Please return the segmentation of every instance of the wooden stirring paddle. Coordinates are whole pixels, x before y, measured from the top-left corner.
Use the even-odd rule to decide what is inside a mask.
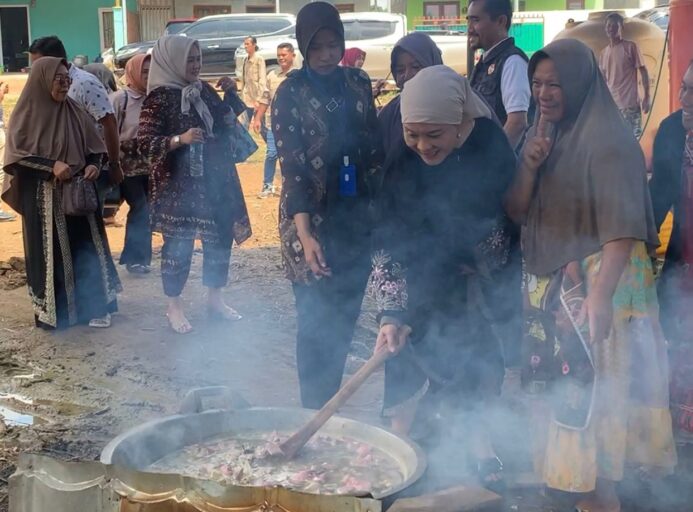
[[[341,388],[320,410],[313,418],[287,440],[280,445],[280,448],[284,458],[292,459],[312,437],[346,402],[372,373],[378,369],[392,354],[385,346],[370,358]]]

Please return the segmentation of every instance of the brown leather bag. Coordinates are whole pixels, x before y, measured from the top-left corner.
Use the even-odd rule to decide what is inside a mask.
[[[78,174],[69,181],[62,183],[62,203],[63,211],[66,216],[85,216],[96,212],[99,204],[95,183],[85,179],[84,175]]]

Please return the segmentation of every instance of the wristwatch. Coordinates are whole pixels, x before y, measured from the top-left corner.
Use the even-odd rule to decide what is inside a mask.
[[[176,135],[172,137],[171,141],[172,145],[179,146],[181,145],[180,139],[180,135]]]

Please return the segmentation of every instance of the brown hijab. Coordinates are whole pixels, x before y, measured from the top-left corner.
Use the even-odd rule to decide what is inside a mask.
[[[3,198],[11,207],[19,212],[19,193],[12,177],[17,172],[21,172],[21,167],[13,166],[26,157],[35,156],[55,161],[65,162],[76,172],[80,171],[86,166],[86,157],[91,154],[106,153],[105,145],[95,126],[91,117],[76,103],[70,97],[61,102],[56,102],[51,95],[53,80],[60,66],[69,67],[65,60],[52,57],[43,57],[34,62],[31,72],[10,119],[4,158],[4,170],[9,175],[4,184]]]
[[[599,251],[605,243],[619,239],[629,238],[643,241],[655,247],[659,244],[647,184],[645,161],[640,147],[622,118],[601,75],[593,52],[581,42],[571,39],[557,40],[534,54],[529,64],[530,82],[539,61],[548,58],[552,59],[557,69],[566,105],[564,120],[554,127],[556,135],[551,152],[541,169],[523,233],[523,249],[528,272],[544,275]],[[539,119],[537,115],[534,132]]]
[[[127,63],[125,67],[125,81],[127,86],[135,92],[145,95],[147,91],[147,83],[143,79],[143,68],[145,63],[151,59],[151,55],[145,54],[138,54],[131,58]]]

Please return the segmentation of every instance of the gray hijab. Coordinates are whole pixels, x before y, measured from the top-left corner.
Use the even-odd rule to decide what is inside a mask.
[[[198,41],[184,36],[162,36],[155,44],[152,53],[147,90],[148,94],[160,87],[169,87],[181,90],[181,111],[184,115],[189,113],[191,105],[196,110],[203,122],[208,135],[213,132],[213,118],[207,106],[201,98],[202,82],[198,80],[190,82],[186,79],[186,69],[188,56],[193,47],[199,48]]]
[[[458,125],[467,120],[479,118],[493,119],[493,114],[487,105],[477,95],[471,88],[468,81],[451,68],[443,65],[437,65],[425,68],[420,71],[411,79],[407,82],[401,93],[401,109],[402,123],[425,123]]]

